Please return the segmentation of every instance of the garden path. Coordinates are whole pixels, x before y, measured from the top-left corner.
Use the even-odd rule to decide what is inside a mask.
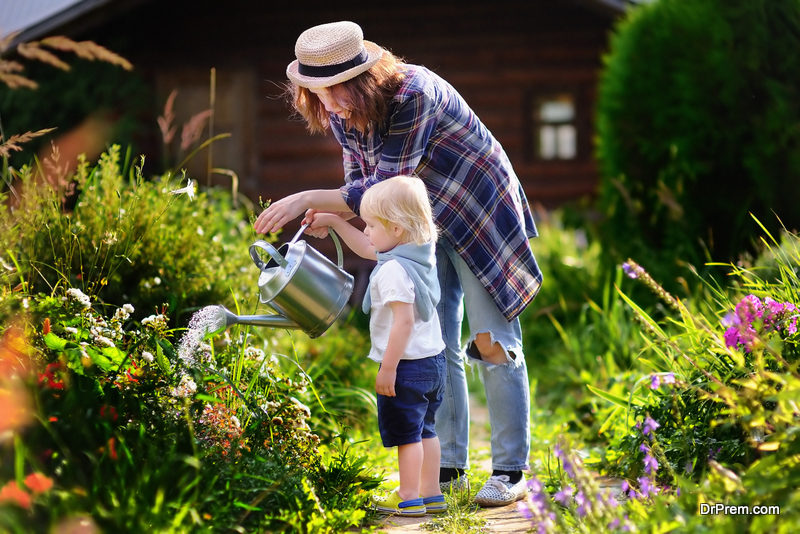
[[[472,472],[491,473],[491,462],[488,417],[488,410],[485,404],[471,397],[470,406],[471,419],[470,432],[470,438],[471,448],[474,452]],[[523,517],[517,509],[516,503],[507,506],[490,508],[482,508],[475,512],[477,516],[485,521],[484,532],[495,533],[518,533],[525,532],[531,528],[531,522]],[[392,516],[384,519],[383,528],[378,531],[384,534],[416,533],[427,533],[423,525],[431,520],[431,516],[419,517],[400,517]],[[398,474],[394,473],[387,478],[391,480],[397,480]],[[471,480],[472,484],[483,483],[481,479]]]

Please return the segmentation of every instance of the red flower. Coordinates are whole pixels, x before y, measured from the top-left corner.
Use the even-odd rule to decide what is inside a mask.
[[[31,491],[35,495],[46,492],[52,488],[53,484],[53,480],[41,473],[32,473],[25,478],[24,483]]]
[[[43,322],[43,326],[42,331],[43,335],[47,335],[51,330],[50,320],[49,318],[45,318]]]
[[[11,502],[23,508],[30,509],[31,505],[31,496],[26,492],[18,487],[16,481],[10,481],[0,489],[0,502]]]
[[[116,461],[118,459],[118,455],[116,449],[116,437],[111,437],[108,441],[108,446],[109,456],[111,459]]]
[[[105,418],[113,422],[116,422],[118,418],[118,414],[116,408],[111,405],[107,405],[103,404],[100,408],[99,412],[101,417]]]
[[[44,372],[39,374],[38,382],[40,386],[51,389],[64,390],[65,385],[61,377],[56,374],[61,367],[60,362],[55,362],[47,365]]]

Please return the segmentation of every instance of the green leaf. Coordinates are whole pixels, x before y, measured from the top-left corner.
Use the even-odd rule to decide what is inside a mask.
[[[123,351],[116,347],[105,347],[101,349],[104,356],[105,356],[118,368],[122,365],[128,355]]]
[[[629,400],[625,398],[587,384],[587,388],[596,395],[612,403],[624,408],[628,408],[630,404],[643,405],[643,401],[636,397],[633,397]]]
[[[171,367],[169,361],[165,355],[161,343],[157,342],[156,345],[156,361],[159,367],[164,373],[169,374],[171,373]]]
[[[214,396],[206,394],[200,393],[195,395],[195,399],[197,400],[216,403],[220,403],[223,401],[222,400]]]
[[[68,341],[50,332],[44,336],[44,341],[47,347],[52,350],[57,351],[63,351],[67,345]]]

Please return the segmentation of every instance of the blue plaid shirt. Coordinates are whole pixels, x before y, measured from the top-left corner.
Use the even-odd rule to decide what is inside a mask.
[[[332,131],[343,148],[344,175],[346,184],[341,188],[345,201],[354,212],[358,214],[362,195],[372,184],[399,174],[416,175],[425,182],[432,203],[434,219],[443,237],[447,238],[492,296],[500,310],[509,321],[519,315],[537,294],[543,278],[527,239],[538,235],[525,194],[503,149],[454,88],[433,72],[421,66],[403,65],[406,76],[390,106],[390,116],[386,130],[365,135],[354,129],[348,130],[346,121],[333,114],[329,117]]]

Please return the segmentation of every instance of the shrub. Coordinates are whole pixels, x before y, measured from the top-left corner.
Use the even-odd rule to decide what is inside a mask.
[[[661,0],[633,9],[613,34],[599,88],[597,115],[598,141],[597,154],[601,168],[600,205],[607,218],[602,225],[605,249],[614,264],[630,256],[650,267],[651,273],[672,288],[676,262],[680,260],[699,266],[708,256],[728,261],[744,250],[753,249],[748,230],[749,212],[766,221],[771,232],[778,229],[772,211],[783,217],[788,228],[800,226],[800,214],[794,204],[800,193],[800,133],[795,126],[800,118],[800,58],[783,52],[800,47],[800,2],[796,0]]]
[[[4,262],[17,268],[3,273],[6,283],[22,283],[31,293],[52,291],[55,287],[78,287],[109,305],[118,307],[127,302],[135,302],[141,316],[166,309],[176,323],[193,309],[212,302],[230,303],[232,295],[254,294],[257,273],[246,251],[253,234],[244,212],[233,208],[230,195],[214,190],[197,193],[195,181],[166,175],[148,181],[143,175],[143,157],[139,165],[127,170],[121,161],[120,148],[115,145],[102,155],[94,168],[82,159],[74,176],[48,174],[49,184],[37,183],[32,167],[21,168],[16,189],[6,194],[13,207],[0,213],[1,244]]]

